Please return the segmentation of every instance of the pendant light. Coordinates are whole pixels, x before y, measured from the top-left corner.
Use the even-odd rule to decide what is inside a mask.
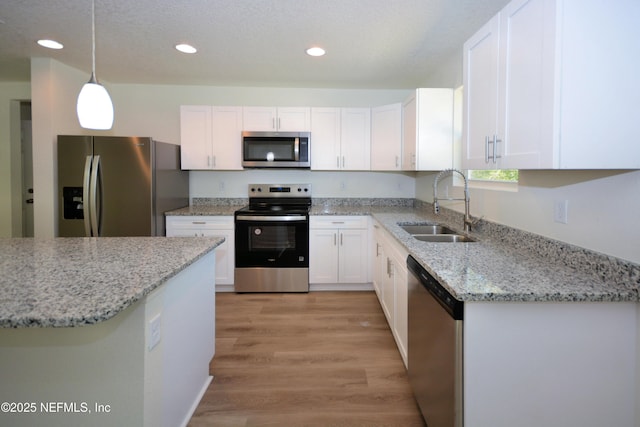
[[[90,79],[82,88],[78,96],[77,103],[77,114],[81,127],[88,129],[104,130],[111,129],[113,123],[114,113],[113,105],[110,97],[105,87],[98,82],[95,75],[95,0],[92,0],[92,71]]]

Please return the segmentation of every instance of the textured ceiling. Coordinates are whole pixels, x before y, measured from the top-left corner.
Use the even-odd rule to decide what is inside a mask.
[[[461,51],[462,43],[505,4],[508,0],[96,0],[97,75],[100,80],[117,83],[181,84],[241,86],[360,88],[380,88],[397,89],[421,87],[440,62]],[[91,67],[91,0],[1,0],[0,8],[0,81],[29,81],[29,57],[50,57],[70,66],[89,72]],[[41,38],[51,38],[63,43],[66,48],[58,51],[42,48],[34,42]],[[172,46],[182,42],[189,43],[200,49],[195,56],[178,53]],[[314,44],[327,49],[326,57],[312,58],[303,52]]]

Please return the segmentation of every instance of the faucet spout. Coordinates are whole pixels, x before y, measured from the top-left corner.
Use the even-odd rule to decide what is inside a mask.
[[[463,172],[457,169],[444,169],[436,175],[433,186],[433,206],[434,214],[439,214],[440,208],[437,191],[438,184],[441,179],[446,176],[452,175],[455,173],[459,174],[462,178],[464,182],[464,199],[457,199],[449,198],[444,200],[464,200],[465,204],[464,225],[464,231],[469,232],[473,223],[470,216],[469,209],[470,199],[467,179]]]

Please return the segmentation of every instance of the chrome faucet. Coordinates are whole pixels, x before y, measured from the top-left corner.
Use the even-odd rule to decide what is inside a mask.
[[[464,199],[455,198],[439,199],[442,200],[446,200],[450,201],[457,200],[463,200],[465,203],[464,226],[464,231],[467,232],[471,231],[471,226],[475,223],[471,219],[469,212],[469,203],[470,201],[467,178],[462,171],[455,169],[445,169],[438,173],[435,178],[433,186],[433,208],[434,214],[439,214],[440,207],[437,195],[437,187],[440,179],[444,176],[453,175],[453,173],[457,173],[461,175],[464,181]]]

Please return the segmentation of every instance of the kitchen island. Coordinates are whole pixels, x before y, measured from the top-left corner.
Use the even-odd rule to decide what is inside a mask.
[[[215,314],[215,248],[223,242],[223,238],[197,238],[130,237],[113,238],[0,239],[0,379],[0,424],[16,426],[111,426],[115,425],[166,426],[185,425],[210,381],[209,363],[214,354]]]

